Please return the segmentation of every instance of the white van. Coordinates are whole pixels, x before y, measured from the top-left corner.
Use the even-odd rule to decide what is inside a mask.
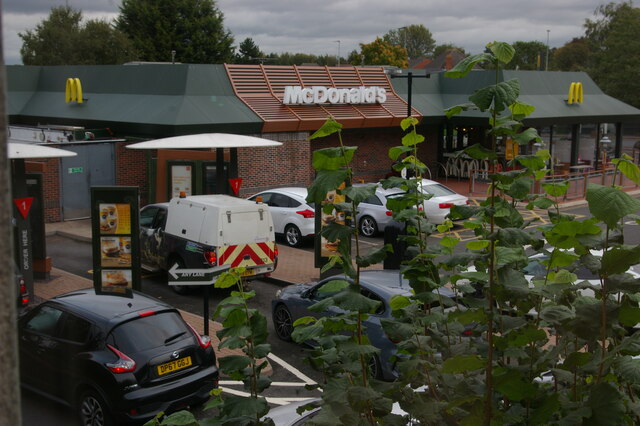
[[[208,268],[215,266],[246,267],[245,277],[253,278],[262,277],[274,271],[277,263],[277,249],[272,218],[268,207],[264,204],[224,195],[199,195],[171,199],[169,203],[152,204],[144,207],[140,213],[140,230],[141,261],[145,269],[154,270],[158,269],[169,270],[175,263],[180,268]],[[179,286],[173,286],[176,291],[183,293],[186,289]]]

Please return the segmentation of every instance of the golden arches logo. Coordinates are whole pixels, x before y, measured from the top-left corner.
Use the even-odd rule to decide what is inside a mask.
[[[568,104],[579,103],[583,103],[584,94],[583,93],[583,88],[582,83],[578,82],[572,82],[570,85],[567,102]]]
[[[65,101],[68,103],[74,101],[78,103],[83,103],[83,97],[82,86],[79,78],[69,78],[66,80]]]

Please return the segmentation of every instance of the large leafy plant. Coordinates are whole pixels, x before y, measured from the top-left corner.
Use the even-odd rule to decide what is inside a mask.
[[[417,147],[424,139],[416,133],[416,120],[409,118],[401,124],[408,132],[399,147],[391,148],[389,157],[418,177],[409,179],[391,178],[382,184],[404,188],[408,195],[388,204],[394,211],[394,219],[407,223],[404,239],[412,256],[401,269],[413,289],[412,297],[398,296],[391,300],[395,319],[384,321],[385,331],[397,341],[399,379],[391,385],[369,379],[365,365],[376,349],[367,343],[361,321],[375,309],[358,291],[358,271],[384,256],[384,251],[360,255],[355,228],[334,223],[321,232],[329,241],[338,241],[340,255],[331,259],[329,266],[342,265],[346,281],[325,290],[333,294],[314,308],[320,311],[330,304],[341,307],[346,313],[333,318],[302,318],[293,335],[298,341],[316,340],[318,344],[310,359],[327,373],[322,413],[316,418],[317,424],[403,422],[410,418],[432,424],[515,424],[566,423],[623,424],[639,420],[635,391],[640,379],[640,337],[631,332],[640,319],[637,291],[640,281],[626,271],[640,260],[640,248],[620,244],[623,218],[640,210],[640,203],[617,187],[588,186],[587,200],[592,217],[581,220],[562,213],[557,202],[568,189],[568,182],[547,180],[549,152],[543,149],[534,154],[516,156],[509,171],[492,173],[488,197],[477,206],[452,207],[452,217],[474,232],[478,239],[467,243],[464,251],[456,250],[461,241],[448,233],[433,247],[424,243],[434,228],[417,207],[425,198],[418,189],[424,166],[418,159]],[[461,79],[479,62],[495,70],[495,84],[474,92],[468,103],[447,109],[448,117],[474,108],[487,113],[489,149],[477,144],[459,153],[497,165],[497,145],[510,139],[519,144],[541,141],[535,129],[523,127],[522,120],[536,108],[518,101],[519,81],[501,81],[500,67],[509,62],[515,53],[509,44],[492,42],[485,53],[465,58],[446,76]],[[342,191],[352,202],[342,205],[324,204],[327,210],[349,211],[354,218],[358,205],[373,187],[339,189],[353,174],[349,166],[357,148],[343,146],[339,124],[331,119],[313,137],[322,137],[337,133],[340,147],[315,151],[313,161],[318,177],[309,189],[309,201],[322,202],[328,190]],[[638,167],[627,157],[614,160],[616,171],[638,182]],[[548,224],[537,224],[524,219],[518,207],[547,210]],[[537,251],[544,273],[529,281],[523,270]],[[586,268],[598,277],[599,285],[578,281],[575,268]],[[406,412],[402,417],[390,413],[393,400]],[[455,297],[445,297],[440,290],[444,285],[453,288]],[[542,181],[543,194],[532,194],[535,181]],[[353,237],[356,243],[355,261],[347,243]],[[453,225],[448,221],[437,229],[445,234]]]

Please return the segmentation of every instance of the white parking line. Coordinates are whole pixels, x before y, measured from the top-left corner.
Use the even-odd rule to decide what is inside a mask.
[[[272,397],[266,397],[267,402],[277,405],[284,405],[293,402],[310,400],[314,398],[302,397],[292,397],[288,398]],[[222,391],[233,395],[246,397],[250,396],[250,393],[222,387]]]
[[[288,363],[284,360],[272,353],[269,353],[267,356],[269,359],[279,364],[283,367],[289,371],[301,380],[306,384],[313,385],[317,383],[311,379],[304,374],[299,370]]]

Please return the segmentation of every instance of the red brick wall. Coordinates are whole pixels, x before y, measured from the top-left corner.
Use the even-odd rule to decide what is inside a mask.
[[[277,134],[275,140],[282,141],[283,145],[276,147],[238,149],[238,175],[243,181],[239,196],[245,197],[269,188],[288,186],[309,186],[313,180],[314,174],[311,165],[311,157],[309,140],[305,140],[305,133]]]
[[[125,147],[130,144],[126,142],[116,143],[115,150],[115,169],[116,185],[123,186],[139,186],[140,206],[145,206],[148,202],[149,183],[148,180],[148,166],[146,156],[147,150],[131,149]]]
[[[44,217],[45,223],[58,222],[62,220],[62,202],[60,188],[60,184],[61,180],[60,171],[61,160],[57,158],[53,158],[40,161],[44,165],[43,174],[43,186],[44,208]]]

